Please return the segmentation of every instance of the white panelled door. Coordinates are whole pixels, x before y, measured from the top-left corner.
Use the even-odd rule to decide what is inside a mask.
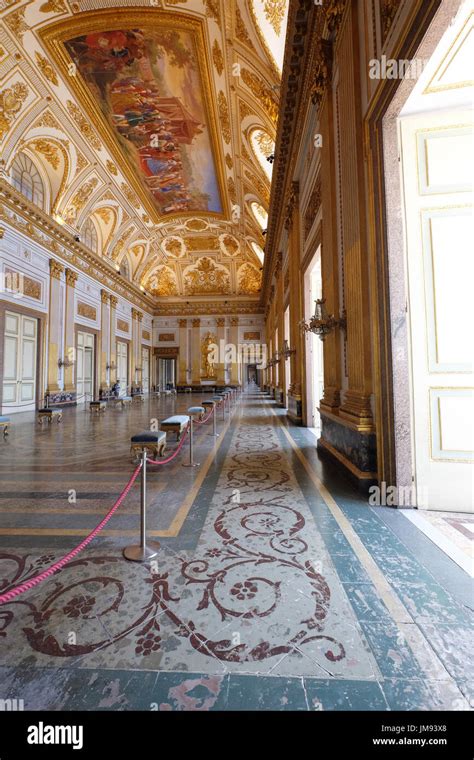
[[[473,512],[474,408],[473,341],[474,301],[472,296],[474,240],[472,192],[473,138],[472,113],[458,110],[407,117],[401,120],[402,173],[404,190],[412,377],[412,404],[414,435],[414,464],[419,508]]]
[[[84,395],[91,397],[93,396],[94,380],[94,334],[78,332],[77,337],[76,364],[76,386],[78,399],[82,399]]]
[[[118,341],[117,344],[117,379],[120,384],[120,391],[121,395],[126,395],[128,386],[128,346],[126,343]]]
[[[30,408],[35,403],[36,393],[37,336],[37,319],[11,312],[5,313],[4,364],[3,391],[3,407],[11,407],[12,412]]]
[[[145,348],[142,348],[142,384],[144,393],[148,393],[150,389],[150,383],[149,372],[150,366],[149,353],[149,349]]]

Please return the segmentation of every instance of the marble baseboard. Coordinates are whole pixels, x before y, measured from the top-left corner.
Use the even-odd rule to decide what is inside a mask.
[[[344,467],[351,478],[364,491],[377,481],[376,437],[374,433],[362,433],[340,421],[321,412],[321,419],[322,433],[318,443],[319,450]]]
[[[289,392],[288,397],[288,415],[293,422],[297,424],[301,425],[303,421],[302,418],[302,402],[301,398],[295,398]]]

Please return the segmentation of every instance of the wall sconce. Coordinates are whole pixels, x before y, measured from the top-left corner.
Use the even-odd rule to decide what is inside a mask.
[[[285,360],[288,360],[292,355],[296,354],[296,349],[290,349],[288,342],[289,341],[285,339],[283,344],[283,348],[281,353]]]
[[[116,365],[114,361],[111,362],[113,363],[107,364],[106,365],[106,370],[109,371],[114,371],[117,369]]]
[[[58,367],[61,368],[69,368],[73,366],[75,361],[68,358],[65,359],[59,359],[58,362]]]
[[[340,319],[338,319],[333,315],[328,315],[325,305],[326,299],[317,299],[315,302],[315,312],[307,324],[303,319],[299,324],[304,332],[312,332],[320,337],[323,342],[327,335],[338,327],[345,331],[347,324],[345,313],[344,311]]]

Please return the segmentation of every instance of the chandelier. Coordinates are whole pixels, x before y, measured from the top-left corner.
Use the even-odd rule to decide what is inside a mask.
[[[345,331],[347,322],[345,312],[343,312],[341,318],[337,319],[334,315],[329,315],[325,307],[326,299],[317,299],[315,302],[315,313],[307,323],[304,319],[299,323],[304,332],[312,332],[320,337],[323,342],[327,335],[338,327]]]

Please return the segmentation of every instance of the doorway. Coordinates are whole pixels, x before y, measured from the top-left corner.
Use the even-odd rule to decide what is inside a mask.
[[[176,360],[173,358],[158,358],[158,382],[160,391],[164,391],[175,387],[175,379],[176,375],[175,371],[176,367]]]
[[[433,28],[417,52],[417,59],[425,61],[423,71],[409,93],[397,100],[384,121],[387,224],[390,264],[390,284],[394,411],[396,430],[397,486],[413,485],[414,497],[409,506],[444,512],[473,512],[474,438],[474,356],[471,329],[474,316],[471,287],[474,272],[472,252],[473,220],[473,189],[471,171],[474,158],[473,121],[471,107],[472,88],[467,80],[466,71],[473,54],[472,16],[467,3],[461,3],[457,14],[449,3],[443,2],[444,15],[440,13],[436,42],[432,43]],[[397,215],[402,219],[404,229],[397,230]],[[400,181],[397,188],[393,175]]]
[[[144,393],[149,393],[150,389],[150,352],[148,348],[142,348],[142,388]]]
[[[3,408],[10,413],[21,411],[29,411],[33,409],[36,400],[38,319],[8,311],[5,314],[4,357],[3,397]]]
[[[76,358],[76,378],[77,400],[82,400],[86,397],[93,398],[94,394],[94,364],[95,342],[95,337],[92,333],[78,332],[77,335]]]
[[[312,332],[307,332],[306,337],[306,424],[319,438],[321,433],[321,420],[319,412],[319,403],[324,394],[324,379],[323,344],[320,338]],[[320,244],[304,275],[305,321],[309,321],[315,310],[315,301],[322,298],[321,251]]]
[[[120,396],[127,395],[128,383],[128,344],[121,341],[117,341],[116,349],[117,347],[117,381],[120,385]]]

